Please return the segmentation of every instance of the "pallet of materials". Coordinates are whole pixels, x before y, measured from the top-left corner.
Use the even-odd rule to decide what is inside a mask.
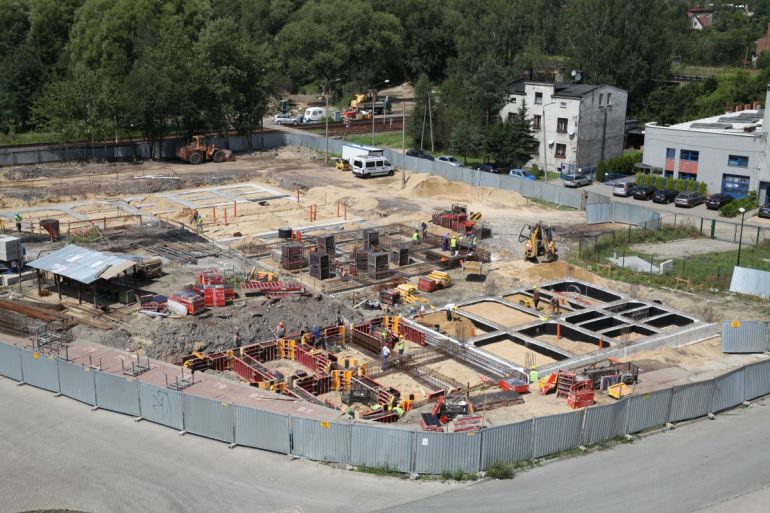
[[[524,400],[519,393],[512,390],[500,390],[502,391],[490,392],[471,397],[470,400],[473,412],[483,411],[508,406],[523,404]]]
[[[199,272],[197,276],[197,283],[201,285],[216,285],[224,283],[224,276],[216,269],[211,269],[205,270]]]
[[[473,414],[471,415],[461,415],[456,417],[448,424],[448,432],[459,432],[478,431],[483,425],[483,415]]]
[[[186,308],[188,314],[193,315],[197,314],[204,310],[205,308],[204,298],[196,293],[191,291],[180,291],[173,294],[169,297],[169,300],[182,305]]]
[[[432,413],[422,413],[420,419],[420,426],[424,431],[443,432],[443,428],[440,421],[438,416]]]
[[[501,379],[498,383],[499,388],[502,390],[512,390],[520,394],[529,392],[529,384],[527,381],[517,378],[507,378],[505,379]]]
[[[445,288],[451,286],[452,282],[451,278],[447,272],[441,271],[432,271],[427,277],[427,279],[431,280],[437,283],[440,287]]]

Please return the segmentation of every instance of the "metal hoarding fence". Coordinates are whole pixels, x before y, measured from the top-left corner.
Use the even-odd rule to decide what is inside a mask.
[[[534,446],[533,457],[537,458],[575,448],[580,445],[584,411],[580,410],[577,411],[545,417],[534,418]]]
[[[21,349],[14,346],[3,343],[0,343],[0,374],[16,381],[22,381]]]
[[[465,472],[476,472],[480,470],[480,457],[482,436],[474,430],[466,433],[446,433],[418,432],[415,447],[415,472],[422,473],[435,474]]]
[[[23,381],[28,384],[54,392],[59,392],[59,386],[58,365],[54,356],[23,350],[21,351],[22,371]]]
[[[95,379],[97,406],[104,409],[139,417],[140,415],[139,392],[138,383],[134,378],[118,376],[101,372],[95,372]]]
[[[384,468],[401,472],[411,472],[412,450],[415,436],[420,434],[411,431],[382,427],[370,426],[359,424],[353,424],[351,435],[351,464],[369,467]]]
[[[714,380],[708,380],[674,387],[670,413],[669,418],[669,422],[675,422],[700,417],[708,414],[711,406],[715,387]]]
[[[496,463],[512,463],[531,459],[533,452],[533,431],[534,423],[533,419],[520,422],[487,428],[481,431],[483,440],[482,445],[481,468],[485,470]]]
[[[749,365],[744,367],[744,400],[751,400],[764,395],[770,394],[770,361],[764,361]]]
[[[770,324],[765,321],[723,321],[721,327],[722,351],[726,353],[762,353],[768,349],[768,335],[770,331]]]
[[[285,454],[290,452],[289,416],[255,409],[239,405],[235,405],[235,443],[239,445],[272,451]]]
[[[741,368],[715,378],[715,388],[712,400],[710,411],[714,413],[739,405],[743,402],[744,392],[744,369]]]
[[[586,224],[595,224],[608,223],[613,221],[613,203],[597,203],[595,204],[590,204],[586,205]]]
[[[96,404],[94,376],[94,372],[88,367],[72,364],[57,358],[60,387],[60,392],[64,395],[71,398],[93,406]]]
[[[584,414],[585,418],[582,437],[582,445],[590,445],[612,439],[624,434],[626,427],[629,401],[622,399],[614,403],[600,406],[594,406],[586,409]]]
[[[234,409],[232,404],[186,394],[182,394],[183,404],[184,430],[190,433],[230,443],[234,442]]]
[[[183,430],[183,410],[181,393],[177,391],[158,387],[144,382],[139,382],[140,412],[140,416],[146,420],[167,426],[179,430]]]
[[[770,297],[770,272],[759,270],[735,266],[733,270],[730,287],[730,291],[740,293],[764,297]],[[744,238],[744,244],[747,244]]]
[[[292,448],[291,454],[313,460],[344,463],[350,463],[350,444],[351,440],[350,433],[351,425],[291,416]]]
[[[660,390],[632,396],[628,398],[629,408],[626,432],[630,434],[640,432],[655,427],[665,425],[670,417],[670,412],[673,395],[673,388]]]

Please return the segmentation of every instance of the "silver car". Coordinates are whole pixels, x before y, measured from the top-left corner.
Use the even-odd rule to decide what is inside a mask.
[[[565,187],[578,187],[591,185],[593,180],[585,175],[579,174],[571,174],[567,175],[563,178],[563,183]]]
[[[295,126],[299,124],[299,120],[291,114],[287,113],[276,113],[273,118],[273,123],[280,125],[295,125]]]
[[[448,155],[442,155],[444,156],[439,156],[437,159],[438,161],[443,162],[455,167],[462,167],[462,165],[454,156]]]

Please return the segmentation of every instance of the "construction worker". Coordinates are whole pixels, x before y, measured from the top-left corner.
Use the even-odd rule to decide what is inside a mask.
[[[401,417],[405,414],[405,410],[399,406],[397,406],[392,410],[399,418]]]
[[[538,306],[540,299],[540,292],[539,290],[536,286],[533,292],[533,301],[534,309],[538,310]]]
[[[559,299],[554,295],[551,299],[550,303],[552,312],[552,314],[559,314],[560,312],[560,306]]]
[[[383,328],[382,332],[381,330],[381,337],[382,343],[383,345],[387,345],[388,339],[388,333],[387,329],[386,329]]]
[[[204,216],[203,215],[199,215],[197,219],[197,233],[203,233]]]
[[[418,229],[415,229],[413,234],[412,237],[412,242],[415,244],[419,244],[420,240],[420,237]]]
[[[387,367],[387,362],[388,358],[390,355],[390,350],[387,344],[383,344],[382,346],[381,353],[381,371],[385,371]]]
[[[427,237],[427,229],[428,227],[425,221],[424,220],[421,224],[422,239],[425,240]]]
[[[445,233],[442,237],[442,242],[441,247],[442,251],[448,251],[450,238],[449,233]]]
[[[17,232],[21,232],[22,224],[22,216],[20,213],[16,213],[15,217],[15,221],[17,230]]]
[[[404,335],[401,335],[396,345],[396,349],[398,350],[398,356],[399,364],[403,363],[403,357],[405,350],[405,340],[403,336]]]
[[[276,338],[280,339],[284,337],[286,333],[285,326],[283,322],[284,321],[280,321],[277,326],[275,332]]]
[[[318,348],[318,347],[322,345],[322,340],[321,332],[320,328],[316,325],[314,325],[311,329],[311,334],[313,338],[313,346]]]
[[[236,348],[240,348],[242,343],[241,342],[240,331],[237,327],[233,336],[233,341],[234,345]]]
[[[450,252],[451,256],[455,256],[457,252],[458,241],[455,235],[451,235],[453,236],[450,239]]]
[[[456,305],[453,303],[449,303],[445,305],[446,319],[448,321],[452,321],[453,317],[452,312],[456,309]]]
[[[197,209],[194,209],[193,211],[191,220],[194,225],[197,225],[198,217],[199,219],[200,215]]]
[[[532,365],[531,368],[529,378],[530,384],[537,383],[539,380],[539,373],[537,370],[536,366]]]

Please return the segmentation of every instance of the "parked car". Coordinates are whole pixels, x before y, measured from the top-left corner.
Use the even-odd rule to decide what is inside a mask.
[[[704,198],[701,194],[694,192],[680,192],[676,197],[674,203],[676,207],[686,207],[691,208],[700,204],[704,203]]]
[[[770,218],[770,201],[768,201],[759,208],[758,213],[758,217],[763,218]]]
[[[462,167],[462,165],[454,156],[448,155],[442,155],[444,156],[439,156],[437,159],[438,161],[443,162],[455,167]]]
[[[721,193],[716,193],[709,196],[705,200],[705,204],[707,209],[714,210],[718,210],[724,205],[734,200],[735,198],[729,194]]]
[[[592,184],[592,179],[585,175],[579,174],[572,174],[566,175],[563,179],[563,183],[565,187],[578,187],[590,185]]]
[[[633,198],[637,200],[650,200],[656,191],[656,188],[653,186],[637,186],[633,192]]]
[[[276,113],[273,118],[273,123],[280,125],[299,125],[299,119],[289,113]]]
[[[537,180],[537,177],[526,172],[525,170],[521,169],[511,169],[509,172],[509,176],[511,176],[529,180]]]
[[[673,202],[679,193],[679,192],[673,189],[662,189],[655,192],[652,197],[652,202],[662,204],[667,204]]]
[[[420,158],[432,161],[436,159],[425,150],[417,148],[412,148],[414,149],[407,150],[407,155],[413,157]]]
[[[616,183],[613,187],[613,195],[616,196],[627,197],[632,195],[636,186],[636,182],[625,182],[623,183]]]
[[[479,171],[493,173],[497,173],[497,169],[492,164],[488,163],[484,164],[482,164],[475,167],[472,169]]]

